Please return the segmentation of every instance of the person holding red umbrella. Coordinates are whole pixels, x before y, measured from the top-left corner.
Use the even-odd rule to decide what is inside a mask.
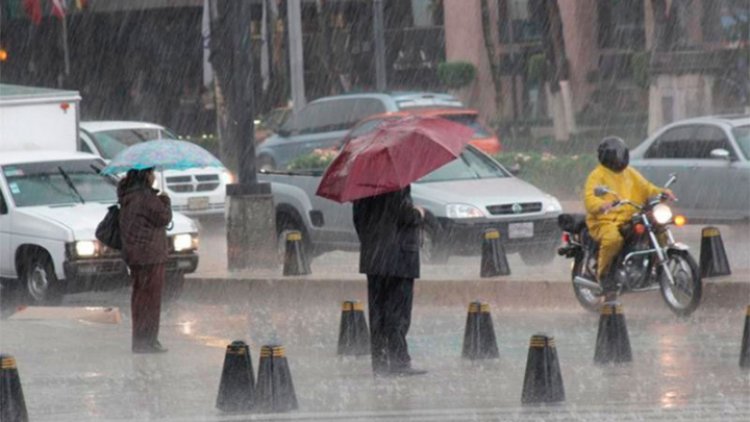
[[[406,339],[411,320],[414,280],[420,276],[420,228],[426,211],[414,205],[411,196],[411,183],[456,158],[472,138],[474,132],[464,125],[436,117],[409,116],[395,121],[383,122],[372,131],[347,142],[323,175],[316,195],[340,202],[353,201],[353,222],[360,241],[359,271],[367,275],[372,364],[375,376],[407,376],[427,373],[412,367]]]

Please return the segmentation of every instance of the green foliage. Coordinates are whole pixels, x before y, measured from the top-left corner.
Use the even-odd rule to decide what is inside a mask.
[[[630,63],[633,80],[636,85],[642,88],[648,88],[650,82],[649,75],[650,53],[647,51],[633,53]]]
[[[458,61],[440,63],[437,70],[438,76],[442,84],[449,89],[460,89],[466,87],[475,79],[476,73],[476,68],[472,63],[459,61]]]
[[[290,170],[322,170],[326,169],[337,155],[337,151],[333,150],[316,150],[312,153],[297,157],[288,164],[287,169]]]
[[[507,168],[519,168],[520,172],[516,176],[547,192],[561,199],[580,199],[582,190],[589,173],[599,164],[594,154],[568,155],[555,155],[548,153],[527,152],[523,153],[502,153],[494,157]]]
[[[548,68],[547,60],[545,54],[541,53],[537,53],[529,57],[526,70],[528,83],[532,85],[540,85],[547,80]]]

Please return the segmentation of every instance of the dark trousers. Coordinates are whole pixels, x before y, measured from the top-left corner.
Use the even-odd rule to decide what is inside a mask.
[[[371,341],[372,364],[375,371],[380,372],[407,367],[411,364],[407,345],[406,336],[410,326],[413,296],[414,279],[372,275],[368,275],[368,301]]]
[[[133,348],[151,346],[157,342],[160,322],[161,300],[165,276],[165,264],[152,264],[150,265],[134,266],[130,268],[133,283],[131,301],[132,329],[132,344]]]

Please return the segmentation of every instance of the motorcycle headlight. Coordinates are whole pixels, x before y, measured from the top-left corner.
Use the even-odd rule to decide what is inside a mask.
[[[673,215],[672,211],[670,207],[664,204],[659,204],[654,207],[652,213],[655,222],[659,224],[666,224],[672,220]]]
[[[180,252],[197,249],[198,241],[197,235],[189,234],[178,234],[172,237],[173,248],[175,252]]]
[[[473,206],[466,204],[448,204],[446,208],[446,213],[447,217],[452,218],[479,218],[484,217],[484,214],[477,208]]]
[[[95,241],[89,240],[79,241],[75,242],[75,251],[77,256],[86,258],[87,257],[92,257],[96,255],[97,250],[97,246]]]

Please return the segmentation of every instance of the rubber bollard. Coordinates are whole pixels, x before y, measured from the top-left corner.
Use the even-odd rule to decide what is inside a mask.
[[[632,362],[632,356],[628,333],[622,308],[620,304],[616,302],[606,302],[601,308],[594,360],[596,364],[619,363]]]
[[[731,275],[731,271],[722,239],[719,229],[715,227],[706,227],[702,229],[701,236],[700,265],[701,277],[706,278],[711,277]]]
[[[256,389],[256,410],[263,412],[284,412],[298,409],[298,404],[289,367],[285,354],[285,350],[283,346],[275,345],[266,345],[261,348],[258,378]]]
[[[487,229],[483,235],[481,260],[480,277],[485,278],[500,276],[505,275],[510,275],[510,270],[504,248],[500,240],[500,232],[496,229]]]
[[[337,353],[338,355],[359,356],[370,354],[370,335],[364,313],[364,309],[362,303],[358,301],[346,301],[342,303],[342,308]]]
[[[499,358],[499,353],[490,310],[489,304],[483,303],[477,301],[469,304],[465,329],[462,353],[463,358],[474,360]]]
[[[522,404],[545,403],[560,402],[565,400],[564,388],[555,345],[554,338],[540,333],[531,337],[523,388],[522,399]]]
[[[304,248],[302,244],[302,234],[298,231],[292,231],[286,234],[285,255],[283,269],[283,276],[306,275],[311,273],[311,272],[307,258],[304,252]]]
[[[748,306],[746,312],[745,322],[744,326],[740,356],[740,368],[750,368],[750,306]]]
[[[222,372],[216,404],[216,408],[226,412],[235,412],[248,411],[252,409],[255,401],[255,383],[250,352],[248,345],[245,342],[237,340],[228,345],[226,349],[224,364]]]
[[[16,364],[15,358],[9,355],[2,354],[0,357],[0,421],[5,422],[28,422],[28,416],[21,384]]]

